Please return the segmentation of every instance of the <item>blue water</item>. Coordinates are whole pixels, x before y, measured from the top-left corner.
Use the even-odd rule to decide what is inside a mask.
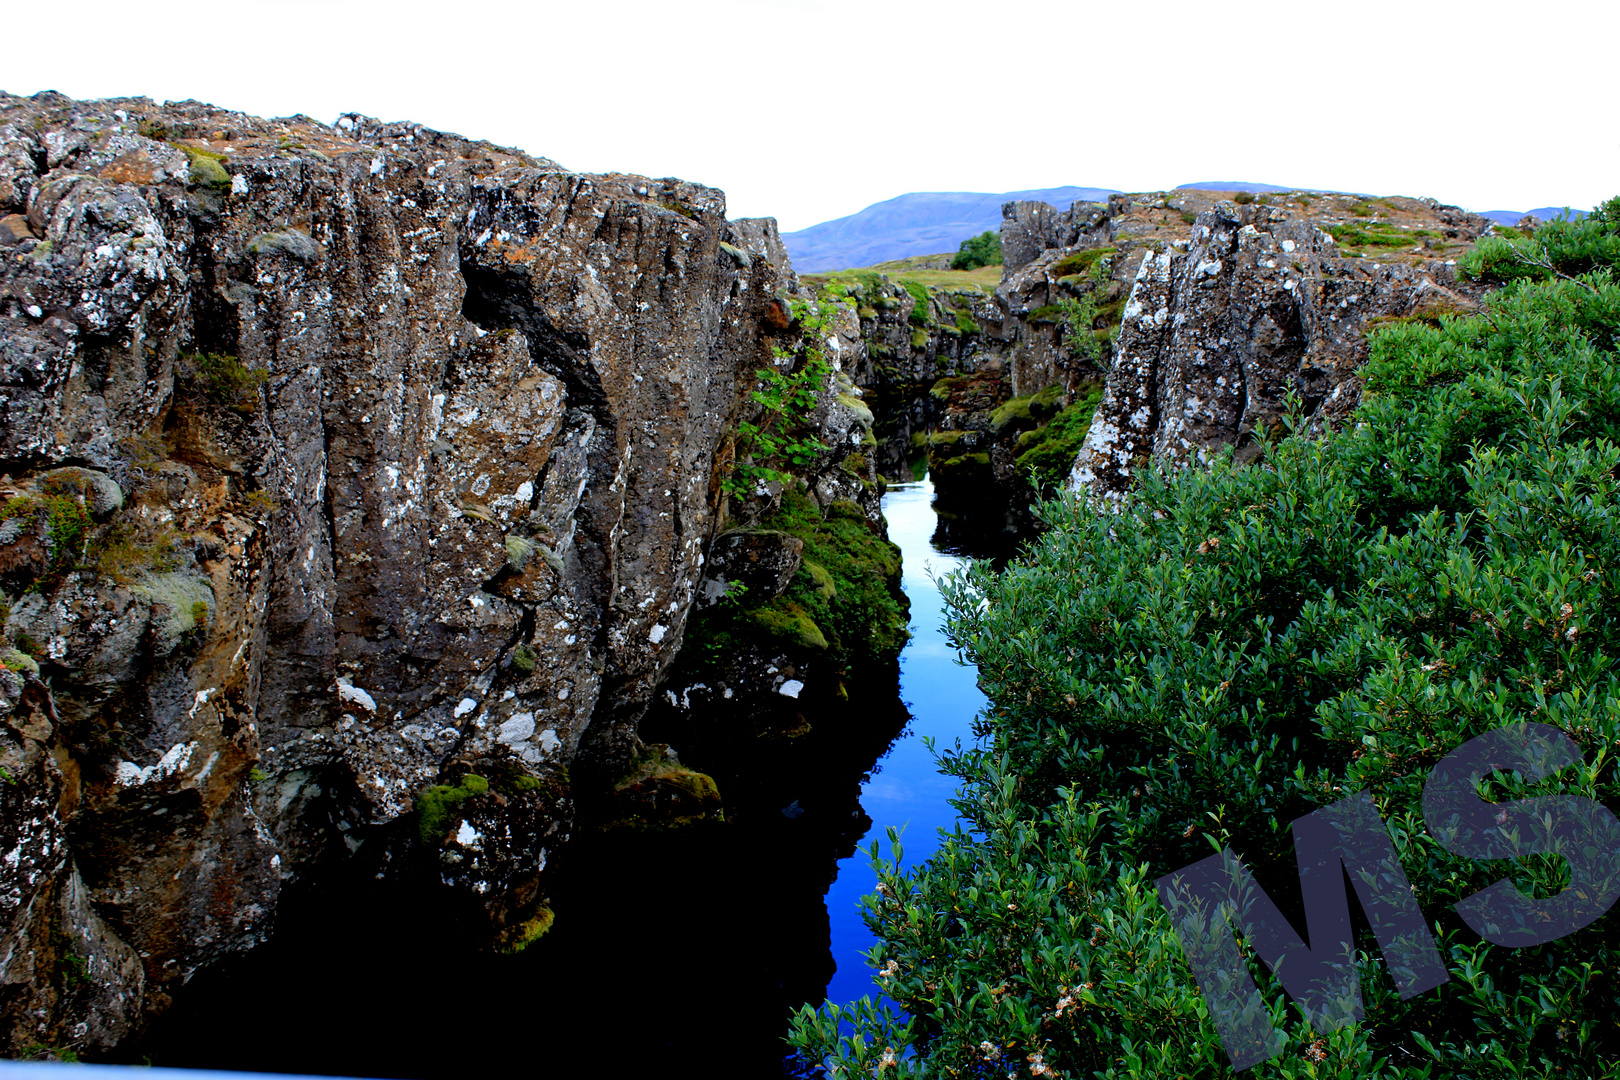
[[[910,600],[911,638],[900,657],[900,692],[914,719],[898,740],[862,789],[861,804],[874,823],[852,857],[840,860],[836,879],[827,896],[833,957],[838,968],[827,989],[828,1002],[842,1004],[880,993],[864,955],[875,943],[859,912],[859,898],[873,891],[877,882],[870,865],[870,844],[876,838],[885,857],[889,856],[888,828],[902,832],[903,866],[917,865],[938,849],[938,829],[950,830],[958,817],[948,801],[956,793],[956,780],[939,774],[935,759],[922,741],[929,736],[942,748],[972,742],[971,722],[986,703],[972,667],[959,664],[943,633],[943,602],[934,580],[962,566],[966,560],[938,549],[931,542],[936,526],[931,481],[924,482],[891,487],[882,504],[890,537],[903,553],[903,588]]]

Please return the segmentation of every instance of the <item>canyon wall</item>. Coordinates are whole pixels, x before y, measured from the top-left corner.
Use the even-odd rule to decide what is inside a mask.
[[[486,920],[492,947],[517,949],[549,926],[543,868],[574,827],[581,792],[607,790],[643,749],[636,730],[704,588],[704,558],[729,506],[725,483],[757,369],[790,361],[800,337],[774,222],[727,222],[721,192],[675,180],[573,173],[546,159],[414,126],[345,115],[332,128],[304,117],[267,121],[190,102],[158,106],[145,99],[80,102],[45,94],[0,98],[0,572],[6,605],[0,655],[0,847],[0,1029],[11,1053],[64,1046],[94,1055],[137,1031],[198,967],[262,940],[284,883],[384,835],[380,868],[415,857]],[[860,443],[870,419],[847,384],[824,394],[817,417],[830,441]]]

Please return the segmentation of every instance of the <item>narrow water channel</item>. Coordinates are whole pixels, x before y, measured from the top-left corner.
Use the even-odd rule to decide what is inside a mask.
[[[827,989],[828,1002],[843,1003],[880,992],[864,957],[875,941],[860,915],[860,899],[873,891],[877,881],[870,864],[870,845],[875,838],[887,858],[889,827],[901,832],[905,866],[925,860],[938,848],[938,829],[950,829],[958,816],[948,802],[956,790],[955,779],[941,775],[923,739],[932,738],[941,748],[972,741],[971,723],[987,701],[977,687],[975,669],[959,663],[943,632],[944,608],[936,580],[962,566],[973,553],[936,542],[939,520],[933,508],[933,484],[927,481],[890,487],[882,503],[889,536],[903,551],[903,589],[910,599],[911,637],[900,658],[900,693],[913,718],[862,788],[860,803],[873,823],[852,856],[840,860],[827,900],[835,973]]]
[[[903,551],[903,587],[910,600],[912,637],[898,661],[898,690],[890,673],[857,690],[859,728],[873,736],[864,746],[833,740],[795,766],[791,754],[754,777],[729,776],[726,823],[684,832],[582,834],[560,854],[552,891],[559,928],[516,957],[483,953],[475,927],[430,879],[415,887],[379,880],[363,846],[357,859],[287,888],[270,941],[198,975],[129,1060],[176,1066],[435,1079],[466,1071],[512,1071],[541,1080],[612,1072],[748,1080],[794,1075],[783,1039],[791,1010],[821,994],[839,1004],[876,992],[864,954],[873,944],[858,904],[876,886],[866,849],[892,827],[902,831],[907,865],[927,858],[954,820],[952,780],[940,775],[923,739],[971,740],[971,722],[984,703],[972,669],[958,664],[942,630],[944,612],[934,579],[989,551],[964,551],[942,540],[929,482],[894,486],[883,502],[890,537]],[[851,855],[853,837],[869,817],[871,824]],[[884,752],[882,739],[905,727]]]

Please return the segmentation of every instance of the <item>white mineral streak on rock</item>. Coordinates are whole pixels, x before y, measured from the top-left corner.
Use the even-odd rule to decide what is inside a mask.
[[[500,725],[497,737],[500,742],[513,745],[530,740],[535,732],[535,720],[532,712],[521,712],[515,714]]]
[[[354,686],[349,678],[341,676],[336,679],[337,692],[341,700],[353,703],[373,713],[377,711],[376,703],[372,695],[365,690]]]
[[[164,779],[184,769],[198,744],[196,741],[172,746],[154,766],[140,767],[129,761],[119,761],[115,771],[115,782],[120,786],[132,786]]]

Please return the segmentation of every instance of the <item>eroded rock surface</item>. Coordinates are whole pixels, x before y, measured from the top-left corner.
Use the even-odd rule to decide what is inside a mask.
[[[103,1051],[158,1010],[191,971],[266,934],[283,880],[348,852],[392,821],[442,863],[441,879],[489,916],[492,938],[510,946],[544,927],[543,866],[573,827],[573,788],[624,769],[638,751],[637,722],[680,643],[724,497],[722,449],[775,342],[795,340],[774,222],[726,223],[722,193],[679,181],[575,174],[548,160],[411,125],[347,116],[330,128],[304,117],[267,121],[190,102],[158,106],[141,98],[82,103],[51,95],[0,98],[0,358],[0,585],[7,595],[4,828],[9,855],[0,872],[0,1003],[9,1046]],[[822,419],[845,445],[865,437],[858,394],[830,389]],[[430,787],[443,814],[419,829],[413,810]]]
[[[1381,240],[1410,237],[1410,249],[1377,244],[1372,251],[1348,251],[1327,231],[1338,223],[1333,216],[1282,205],[1221,203],[1198,214],[1187,238],[1141,248],[1114,347],[1106,390],[1070,478],[1071,488],[1114,499],[1129,487],[1134,472],[1153,462],[1177,464],[1204,460],[1218,448],[1234,445],[1240,461],[1258,454],[1256,434],[1277,430],[1292,411],[1315,431],[1336,428],[1360,402],[1359,368],[1367,356],[1366,334],[1380,319],[1462,313],[1475,309],[1477,289],[1457,278],[1454,260],[1433,258],[1434,248],[1470,242],[1489,228],[1487,220],[1416,200],[1380,200],[1392,222],[1374,232],[1338,227],[1347,241],[1370,235]]]

